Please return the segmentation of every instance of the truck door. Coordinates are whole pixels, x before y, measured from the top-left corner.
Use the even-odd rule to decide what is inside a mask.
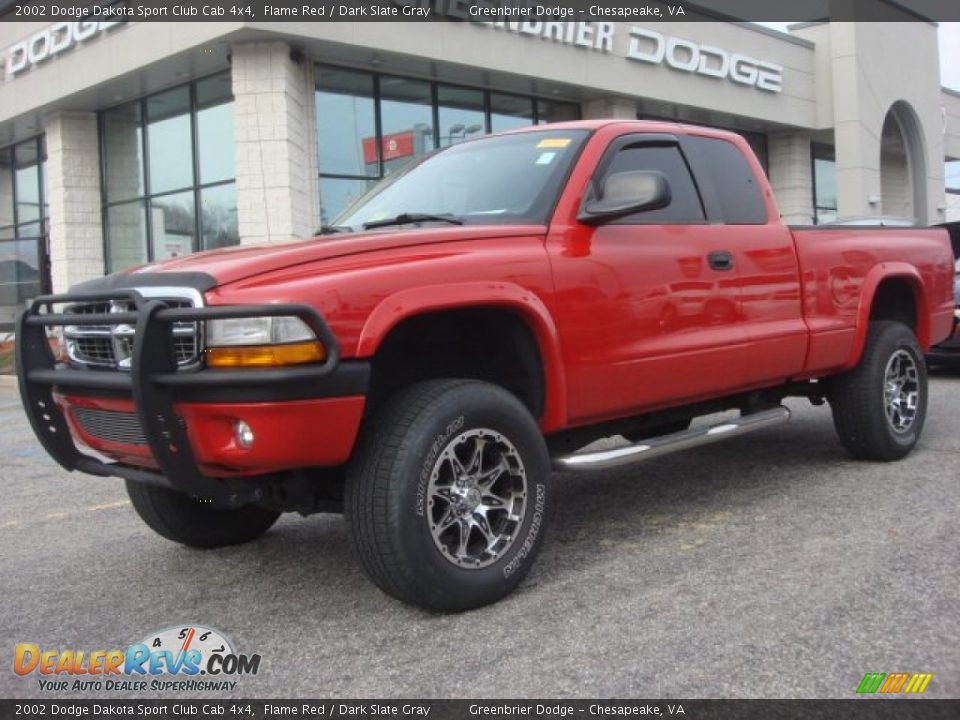
[[[808,334],[801,303],[800,272],[797,254],[792,234],[774,213],[768,211],[762,195],[759,164],[751,168],[747,160],[749,151],[745,142],[740,148],[723,138],[689,135],[682,138],[681,145],[689,158],[710,220],[724,227],[728,237],[724,245],[736,267],[740,313],[748,343],[750,364],[748,375],[751,385],[775,384],[801,372],[804,366],[808,340]]]
[[[600,188],[610,174],[640,170],[659,170],[668,180],[672,201],[664,208],[637,213],[595,226],[578,223],[573,216],[566,225],[559,209],[547,241],[555,282],[556,317],[567,371],[569,419],[575,423],[694,400],[737,389],[745,382],[746,341],[738,305],[737,269],[729,252],[724,226],[710,225],[688,163],[675,136],[663,134],[629,134],[614,139],[601,158],[590,182]]]

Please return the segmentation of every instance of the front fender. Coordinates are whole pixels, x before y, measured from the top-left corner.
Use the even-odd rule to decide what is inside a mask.
[[[513,310],[526,322],[536,340],[543,364],[544,384],[544,411],[540,421],[541,430],[548,432],[562,428],[566,422],[566,383],[560,350],[559,335],[551,315],[539,297],[530,291],[514,283],[495,281],[473,281],[469,282],[422,286],[399,291],[384,298],[371,312],[362,329],[355,352],[355,357],[370,357],[375,354],[383,340],[396,325],[408,318],[430,312],[472,307],[504,308]]]

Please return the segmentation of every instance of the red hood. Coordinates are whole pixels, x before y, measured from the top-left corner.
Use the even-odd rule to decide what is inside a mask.
[[[428,228],[393,231],[375,231],[352,234],[336,234],[297,242],[240,246],[191,254],[132,269],[125,273],[134,277],[139,273],[176,272],[202,272],[214,277],[219,286],[252,276],[299,265],[350,255],[402,247],[488,238],[543,234],[546,229],[541,226],[518,226],[475,226]]]

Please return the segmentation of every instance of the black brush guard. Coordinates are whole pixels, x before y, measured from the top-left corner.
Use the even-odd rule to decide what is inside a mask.
[[[104,477],[113,476],[165,487],[208,500],[220,507],[234,507],[259,500],[263,487],[253,479],[219,479],[203,476],[194,457],[183,421],[174,411],[174,400],[178,391],[216,387],[257,388],[308,383],[330,374],[339,362],[339,347],[325,322],[312,307],[298,304],[276,304],[182,308],[168,308],[162,300],[146,299],[134,289],[38,296],[18,318],[16,326],[16,357],[21,398],[32,428],[46,451],[64,468]],[[178,370],[172,342],[172,323],[289,315],[303,320],[323,344],[327,356],[322,364],[263,370]],[[81,452],[74,443],[64,413],[53,399],[54,388],[132,396],[145,439],[160,472],[100,460]],[[131,372],[79,369],[57,364],[49,345],[46,328],[50,326],[135,324]],[[128,300],[136,310],[118,313],[68,314],[53,312],[53,305],[111,301]]]

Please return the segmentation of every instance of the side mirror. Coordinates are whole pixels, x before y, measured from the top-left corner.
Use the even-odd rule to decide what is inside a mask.
[[[611,174],[605,179],[599,197],[595,197],[595,191],[588,191],[577,217],[580,222],[587,224],[597,224],[635,213],[663,208],[669,205],[672,198],[668,181],[662,172],[652,171],[628,171]]]

